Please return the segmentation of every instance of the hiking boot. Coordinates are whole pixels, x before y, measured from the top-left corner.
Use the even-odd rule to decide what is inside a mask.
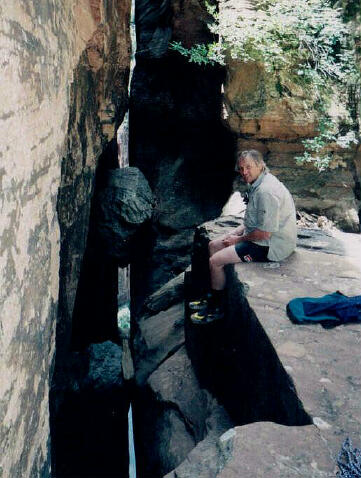
[[[202,311],[208,308],[208,300],[206,299],[200,299],[198,300],[192,301],[188,304],[190,309],[194,311]]]
[[[223,319],[224,315],[224,310],[218,307],[208,311],[206,310],[200,311],[193,313],[190,317],[191,322],[194,324],[206,324],[219,320]]]
[[[190,319],[193,324],[206,324],[207,312],[205,309],[202,313],[202,311],[198,311],[194,313],[190,316]]]
[[[207,294],[207,295],[197,300],[189,302],[188,305],[191,310],[196,311],[204,311],[208,306],[208,302],[211,296],[211,294]]]
[[[219,320],[223,319],[225,314],[224,315],[224,311],[223,307],[218,307],[214,308],[210,309],[212,310],[208,310],[206,322],[208,323]]]

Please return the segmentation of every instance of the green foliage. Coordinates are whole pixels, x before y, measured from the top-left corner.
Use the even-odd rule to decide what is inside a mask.
[[[345,150],[354,144],[358,144],[357,135],[355,131],[347,131],[344,135],[332,133],[332,123],[325,117],[320,119],[319,128],[319,133],[315,138],[304,140],[302,142],[306,150],[304,154],[295,158],[298,164],[307,163],[312,163],[320,171],[326,170],[332,160],[332,156],[330,153],[326,153],[327,146],[333,143]]]
[[[117,318],[118,326],[119,329],[126,330],[130,328],[130,311],[129,306],[130,305],[126,304],[121,307],[118,310]]]
[[[178,42],[171,44],[172,48],[187,56],[192,61],[200,64],[217,62],[224,63],[227,56],[244,61],[262,62],[267,72],[277,72],[285,69],[297,79],[302,78],[305,82],[317,83],[319,87],[324,83],[324,79],[332,79],[343,80],[354,71],[353,51],[350,46],[348,29],[342,20],[342,9],[332,8],[328,0],[259,0],[254,2],[256,7],[241,18],[222,18],[215,10],[214,6],[206,5],[215,20],[208,28],[218,37],[218,41],[205,45],[197,45],[190,49],[186,49]]]
[[[355,58],[353,41],[347,25],[343,21],[343,11],[339,8],[333,8],[329,0],[257,0],[253,2],[255,9],[246,11],[244,16],[236,18],[218,14],[214,6],[207,5],[208,10],[214,18],[214,22],[208,26],[218,40],[208,45],[197,45],[190,49],[186,49],[179,43],[173,43],[171,47],[197,64],[225,64],[227,59],[238,59],[244,62],[256,62],[262,64],[266,71],[274,77],[279,92],[287,91],[287,86],[282,84],[282,78],[286,78],[292,82],[302,87],[309,97],[315,99],[314,107],[320,112],[321,119],[318,137],[304,142],[306,151],[303,161],[313,162],[321,169],[325,169],[328,159],[322,156],[322,149],[330,142],[338,141],[337,137],[331,133],[332,127],[328,124],[328,128],[324,126],[328,119],[326,115],[329,99],[336,85],[339,91],[346,91],[348,86],[359,82],[359,74]]]

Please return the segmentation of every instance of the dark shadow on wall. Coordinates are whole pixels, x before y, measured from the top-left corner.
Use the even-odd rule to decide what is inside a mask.
[[[185,331],[187,351],[202,388],[209,390],[225,408],[236,426],[259,421],[270,421],[289,426],[299,426],[311,424],[312,420],[305,410],[291,378],[285,370],[270,340],[247,301],[243,284],[239,280],[232,264],[226,267],[227,282],[226,311],[224,320],[202,326],[192,324],[189,318],[190,311],[186,304],[203,293],[209,284],[209,270],[208,237],[198,228],[195,238],[195,245],[192,261],[192,272],[186,273],[185,280],[185,296],[186,310]]]
[[[116,142],[105,143],[98,115],[98,103],[95,76],[87,66],[87,59],[83,56],[75,72],[70,95],[70,111],[68,123],[66,154],[61,165],[61,182],[58,195],[57,208],[61,234],[60,255],[60,277],[55,356],[50,394],[50,418],[52,461],[52,478],[128,477],[127,418],[128,398],[120,378],[108,391],[107,386],[95,391],[89,381],[88,374],[97,362],[106,360],[106,354],[95,360],[87,348],[90,344],[107,341],[119,342],[117,323],[117,288],[118,266],[94,242],[91,232],[93,228],[91,216],[92,199],[105,170],[118,167]],[[122,119],[121,110],[115,120],[119,124]]]
[[[156,203],[152,225],[148,232],[146,246],[139,248],[138,263],[132,266],[132,297],[138,302],[184,270],[189,264],[194,232],[196,225],[219,215],[232,190],[234,175],[235,139],[222,123],[222,100],[221,89],[224,73],[220,67],[199,66],[189,63],[176,52],[169,52],[162,58],[138,58],[132,81],[130,107],[130,164],[139,168],[147,179],[155,195]],[[142,284],[136,285],[141,272]]]
[[[113,140],[107,144],[99,158],[95,176],[95,184],[90,213],[88,237],[80,274],[76,295],[72,320],[72,326],[71,349],[80,350],[85,348],[92,343],[102,342],[108,340],[119,342],[119,337],[117,323],[118,266],[118,264],[98,240],[96,220],[94,212],[96,205],[98,190],[104,187],[107,171],[119,168],[117,157],[117,142]]]

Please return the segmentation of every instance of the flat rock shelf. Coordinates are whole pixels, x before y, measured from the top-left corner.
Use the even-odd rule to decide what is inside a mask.
[[[324,241],[319,242],[323,231],[306,231],[308,238],[305,246],[305,231],[301,230],[299,246],[289,259],[275,265],[257,263],[229,266],[227,272],[228,309],[225,322],[213,332],[206,326],[188,330],[186,321],[186,342],[195,344],[200,349],[203,336],[208,343],[215,334],[227,350],[228,362],[222,362],[224,377],[222,394],[215,387],[213,391],[232,418],[233,427],[212,439],[209,434],[193,448],[185,460],[165,477],[170,478],[255,478],[259,477],[288,478],[294,477],[315,478],[335,477],[337,470],[336,460],[345,437],[350,437],[355,446],[360,446],[361,412],[360,390],[361,386],[360,352],[361,324],[357,323],[326,329],[319,324],[297,325],[291,322],[286,313],[286,306],[291,299],[304,296],[318,297],[337,291],[352,296],[361,294],[360,236],[336,231],[324,233]],[[227,233],[239,219],[226,217],[201,225],[196,232],[193,259],[193,286],[198,285],[205,273],[207,242],[222,233]],[[313,235],[317,240],[317,248],[311,245]],[[217,376],[212,369],[211,380]],[[242,384],[237,387],[234,383],[238,381]]]
[[[355,444],[360,442],[361,415],[361,402],[360,398],[361,378],[360,358],[361,324],[355,323],[328,329],[323,328],[320,324],[304,325],[293,324],[286,315],[286,305],[292,298],[309,296],[318,297],[338,290],[347,295],[361,295],[361,275],[352,258],[348,257],[297,249],[293,255],[276,269],[267,269],[265,264],[251,264],[246,267],[236,265],[235,270],[239,281],[247,284],[247,300],[271,341],[284,368],[294,381],[297,391],[306,411],[313,419],[314,424],[318,427],[321,437],[333,455],[338,453],[342,440],[349,436]]]

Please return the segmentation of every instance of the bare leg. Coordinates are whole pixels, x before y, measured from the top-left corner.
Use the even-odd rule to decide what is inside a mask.
[[[223,290],[225,287],[226,281],[224,269],[224,265],[231,264],[240,263],[241,260],[236,252],[234,245],[222,249],[215,253],[211,256],[209,261],[211,280],[211,288],[214,290]]]
[[[222,243],[224,236],[220,237],[220,238],[210,241],[208,246],[209,252],[209,256],[211,257],[217,252],[225,248],[226,246]]]

